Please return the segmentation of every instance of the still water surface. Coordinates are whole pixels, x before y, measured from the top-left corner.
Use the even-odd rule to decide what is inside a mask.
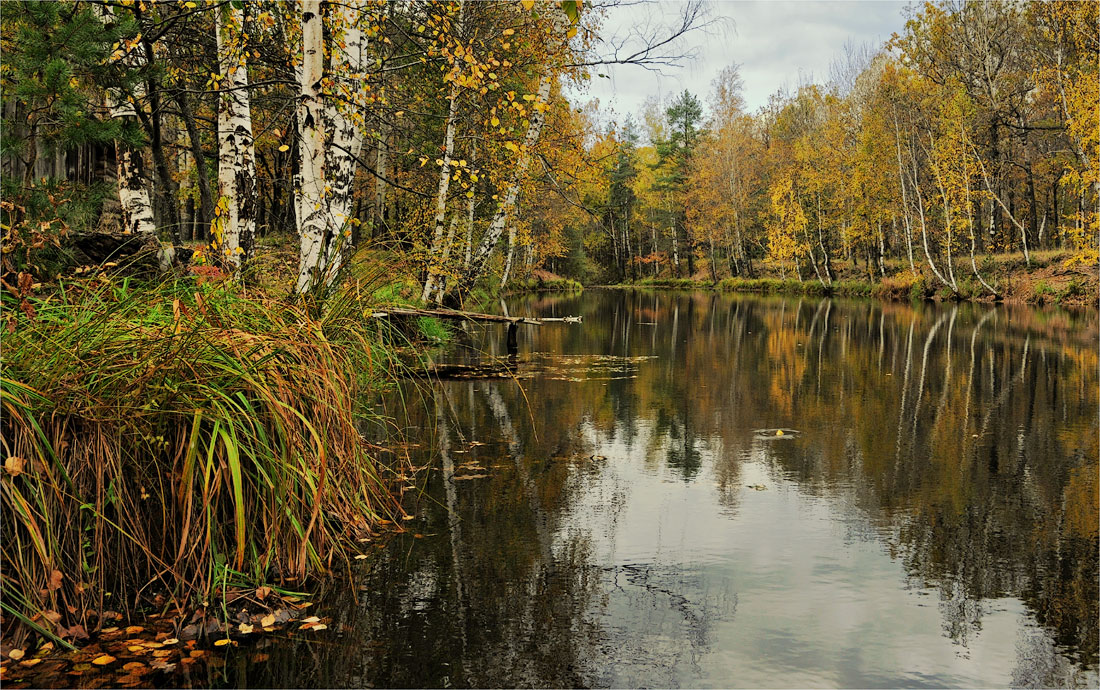
[[[263,641],[264,663],[251,663],[257,650],[241,650],[226,666],[225,682],[245,686],[403,686],[918,687],[1097,686],[1098,365],[1096,316],[970,305],[944,306],[741,297],[698,293],[590,291],[582,295],[520,298],[508,304],[510,313],[537,316],[583,314],[584,325],[547,325],[522,332],[516,379],[447,381],[406,391],[406,412],[393,413],[413,463],[432,467],[409,497],[418,517],[343,584],[315,603],[319,614],[333,617],[331,638]],[[501,353],[503,330],[492,327],[471,332],[473,349],[456,347],[439,360],[477,364]]]

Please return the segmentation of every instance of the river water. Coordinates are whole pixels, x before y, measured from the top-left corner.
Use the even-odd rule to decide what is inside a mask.
[[[523,327],[513,378],[444,381],[406,387],[402,404],[385,408],[408,443],[394,450],[429,468],[406,496],[417,516],[315,604],[318,615],[330,616],[329,635],[264,640],[256,647],[233,652],[218,683],[245,686],[400,686],[917,687],[1098,686],[1098,364],[1096,316],[979,305],[918,305],[682,293],[591,290],[580,295],[518,298],[506,305],[511,315],[584,315],[583,323]],[[438,360],[481,364],[503,355],[503,328],[472,329],[469,347],[455,347]]]

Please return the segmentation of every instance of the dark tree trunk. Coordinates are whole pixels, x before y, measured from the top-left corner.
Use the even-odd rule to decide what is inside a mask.
[[[206,158],[202,147],[201,138],[186,92],[178,90],[174,95],[187,131],[196,170],[196,175],[200,196],[200,207],[198,217],[200,231],[196,235],[195,239],[206,240],[214,211],[214,202],[211,190],[206,163]]]

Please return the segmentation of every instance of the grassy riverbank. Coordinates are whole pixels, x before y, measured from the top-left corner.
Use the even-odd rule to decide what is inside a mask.
[[[974,277],[968,265],[956,267],[958,291],[952,289],[930,274],[911,275],[907,267],[888,266],[889,275],[871,282],[841,261],[837,268],[838,278],[829,284],[815,278],[802,280],[776,275],[753,278],[729,277],[715,281],[697,273],[695,278],[656,277],[610,286],[625,288],[693,289],[816,296],[866,297],[898,301],[950,300],[969,301],[1001,301],[1041,305],[1052,304],[1069,307],[1096,307],[1100,287],[1095,268],[1067,268],[1062,265],[1063,257],[1053,252],[1033,254],[1030,267],[1021,256],[1009,255],[986,259],[988,273],[983,275],[998,291],[993,294]],[[775,270],[765,264],[760,272],[768,274]]]
[[[401,514],[382,466],[356,427],[371,412],[361,404],[371,389],[390,380],[395,364],[386,325],[364,317],[374,300],[369,285],[357,280],[323,305],[293,304],[263,292],[189,276],[151,285],[101,273],[95,277],[68,281],[22,296],[5,293],[2,395],[3,493],[2,553],[5,566],[2,595],[6,634],[21,640],[32,631],[60,640],[79,641],[116,614],[212,604],[228,592],[265,586],[299,587],[312,575],[338,568],[358,554],[357,539]]]

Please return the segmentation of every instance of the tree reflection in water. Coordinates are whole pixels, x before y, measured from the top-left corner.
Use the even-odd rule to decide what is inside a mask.
[[[451,381],[406,397],[402,426],[421,447],[412,449],[419,464],[433,464],[411,530],[380,550],[353,582],[317,604],[345,632],[323,643],[273,643],[267,664],[251,664],[242,652],[225,679],[260,685],[505,686],[819,684],[1095,684],[1097,660],[1098,390],[1096,316],[965,305],[936,306],[734,297],[699,293],[590,292],[581,296],[519,299],[508,305],[512,314],[584,314],[582,327],[545,327],[525,335],[515,380]],[[793,552],[784,572],[810,568],[782,597],[797,603],[806,591],[826,592],[824,599],[803,601],[808,636],[830,608],[830,592],[873,591],[917,629],[922,596],[930,591],[956,659],[938,658],[934,638],[866,639],[866,654],[884,645],[881,659],[833,659],[826,640],[803,639],[795,628],[782,628],[782,611],[760,613],[751,608],[781,584],[755,568],[772,548],[795,549],[825,521],[843,556]],[[930,678],[890,666],[889,655],[910,644],[944,674]],[[1020,622],[1015,640],[992,652],[987,620]],[[453,354],[467,362],[498,355],[498,332],[472,338],[484,351]],[[753,677],[737,653],[752,645],[769,675]],[[774,442],[755,437],[757,428],[794,428],[797,437]],[[794,517],[788,544],[767,541],[787,514]],[[862,573],[843,558],[873,559],[877,548],[889,559]],[[901,582],[887,577],[890,562],[900,566]]]

